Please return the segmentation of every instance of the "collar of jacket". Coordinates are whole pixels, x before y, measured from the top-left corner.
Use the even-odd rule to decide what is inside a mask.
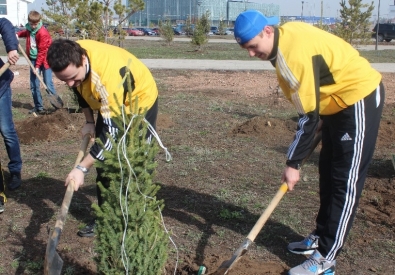
[[[274,67],[276,66],[276,62],[278,49],[279,39],[279,31],[277,27],[273,27],[274,29],[274,39],[273,48],[271,54],[270,54],[268,59]]]
[[[90,73],[91,69],[89,57],[86,55],[87,60],[87,64],[85,65],[86,67],[86,72],[84,80],[81,82],[84,82],[88,77]]]

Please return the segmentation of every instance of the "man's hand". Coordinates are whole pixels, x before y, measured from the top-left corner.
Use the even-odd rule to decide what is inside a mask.
[[[39,75],[40,69],[39,68],[35,68],[35,72],[33,72],[37,75]]]
[[[68,185],[72,179],[74,182],[74,190],[77,191],[78,191],[79,187],[83,185],[84,183],[84,174],[81,170],[74,168],[69,174],[66,179],[65,182],[65,186],[69,186]]]
[[[17,50],[13,50],[9,52],[8,53],[8,61],[11,65],[15,65],[19,58],[19,54],[18,54]]]
[[[300,177],[300,170],[295,169],[291,167],[287,166],[284,170],[282,177],[282,182],[283,182],[287,183],[288,187],[289,190],[292,191],[296,183],[299,181]]]

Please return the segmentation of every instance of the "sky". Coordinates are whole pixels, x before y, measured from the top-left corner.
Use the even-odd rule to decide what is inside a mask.
[[[302,1],[298,0],[248,0],[252,2],[269,4],[274,3],[280,5],[280,15],[291,16],[289,15],[297,16],[301,15],[302,11]],[[310,0],[308,1],[304,1],[303,8],[303,15],[306,16],[321,16],[321,0]],[[338,17],[338,11],[340,8],[340,0],[323,0],[323,17]],[[374,11],[373,10],[373,15],[377,15],[377,8],[379,1],[380,1],[380,17],[387,17],[384,15],[388,14],[389,9],[389,5],[394,5],[394,0],[367,0],[363,0],[363,3],[371,4],[369,3],[373,2],[376,7]],[[28,4],[28,9],[29,11],[33,9],[39,11],[43,8],[45,4],[45,0],[35,0],[32,4]],[[180,0],[183,1],[188,1],[186,0]],[[349,2],[346,0],[347,4]]]

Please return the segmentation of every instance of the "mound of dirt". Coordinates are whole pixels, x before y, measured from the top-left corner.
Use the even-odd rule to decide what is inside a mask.
[[[275,140],[279,138],[284,136],[284,133],[287,133],[287,135],[292,137],[295,133],[297,125],[295,121],[289,120],[282,120],[274,118],[268,118],[260,116],[256,116],[240,125],[235,127],[232,131],[232,134],[236,136],[240,135],[247,136],[255,136],[267,141]]]
[[[21,144],[31,144],[35,142],[39,142],[45,141],[49,142],[58,140],[62,140],[75,137],[80,129],[83,118],[81,114],[69,114],[65,108],[64,110],[58,110],[52,113],[35,117],[31,117],[15,123],[15,127]]]

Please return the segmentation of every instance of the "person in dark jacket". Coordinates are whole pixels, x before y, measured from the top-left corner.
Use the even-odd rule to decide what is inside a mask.
[[[48,31],[43,25],[40,13],[34,10],[29,12],[28,17],[28,22],[26,25],[26,30],[24,30],[17,32],[17,37],[26,37],[26,53],[35,68],[35,71],[31,70],[30,73],[30,85],[34,103],[34,107],[29,113],[34,113],[45,114],[40,88],[40,82],[37,76],[42,73],[44,82],[51,93],[56,94],[52,78],[52,71],[49,66],[46,57],[48,49],[52,42],[52,38]]]
[[[3,137],[7,153],[10,160],[8,166],[11,177],[11,180],[8,185],[8,190],[14,190],[20,187],[21,183],[21,173],[22,163],[18,136],[14,126],[12,112],[11,89],[10,84],[15,76],[11,70],[7,69],[0,77],[0,132]],[[19,57],[17,50],[18,48],[18,43],[12,23],[7,18],[0,18],[0,32],[8,56],[8,62],[12,65],[18,61]],[[4,180],[1,168],[0,171],[0,213],[4,211],[4,204],[6,201]],[[5,66],[4,62],[0,59],[0,67]]]

